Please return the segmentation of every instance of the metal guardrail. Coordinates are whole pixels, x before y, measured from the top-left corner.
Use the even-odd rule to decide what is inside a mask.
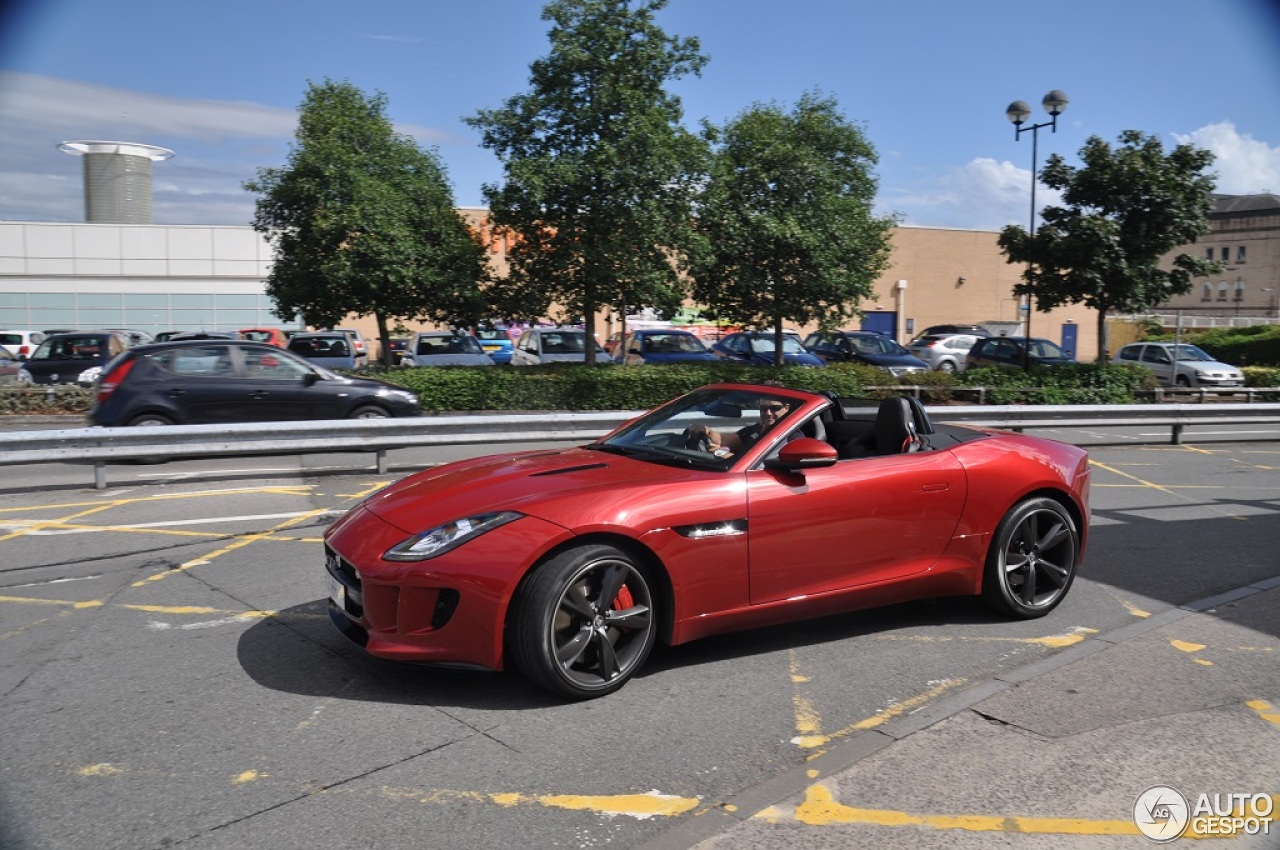
[[[603,412],[432,416],[375,420],[351,420],[107,428],[89,427],[40,431],[0,432],[0,465],[59,463],[93,464],[95,488],[107,487],[107,463],[114,461],[162,460],[227,455],[270,455],[328,453],[375,453],[379,473],[387,472],[386,452],[407,447],[554,441],[587,441],[596,439],[645,411],[607,411]],[[1186,425],[1210,422],[1217,424],[1280,423],[1280,403],[1257,404],[1072,405],[944,406],[928,408],[936,422],[965,424],[1019,431],[1034,428],[1080,428],[1104,425],[1169,427],[1171,443],[1179,444]]]

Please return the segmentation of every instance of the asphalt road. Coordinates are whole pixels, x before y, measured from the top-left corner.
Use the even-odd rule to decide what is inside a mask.
[[[1177,610],[1182,604],[1280,575],[1280,445],[1271,442],[1094,448],[1093,533],[1085,569],[1065,603],[1046,618],[1028,623],[1005,622],[965,598],[925,602],[717,638],[657,652],[640,675],[614,696],[564,705],[513,675],[398,666],[365,658],[334,631],[325,616],[320,533],[341,512],[394,477],[447,458],[439,452],[395,453],[388,477],[359,467],[368,457],[239,458],[113,467],[110,489],[95,492],[84,468],[57,465],[8,468],[0,486],[0,848],[276,848],[679,847],[706,837],[683,830],[731,801],[756,798],[864,733],[928,713],[965,690],[1049,663],[1092,639]],[[1166,687],[1206,688],[1189,650],[1164,643],[1150,657]],[[1280,617],[1259,617],[1222,652],[1269,660],[1280,650]],[[897,846],[840,834],[798,820],[787,825],[786,841],[803,846]],[[963,782],[995,781],[978,757],[969,778],[953,772],[928,804],[934,812],[957,806]],[[1247,747],[1265,764],[1280,765],[1280,725]],[[1092,783],[1108,775],[1107,754],[1078,754]],[[1105,700],[1106,677],[1081,678],[1082,699]],[[1209,757],[1194,738],[1182,742],[1188,758]],[[879,801],[887,812],[906,804],[897,790]],[[1122,809],[1143,789],[1123,787]]]

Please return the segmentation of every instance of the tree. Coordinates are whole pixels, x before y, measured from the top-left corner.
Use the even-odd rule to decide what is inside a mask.
[[[694,183],[704,168],[705,147],[698,137],[681,128],[682,110],[679,100],[663,89],[667,81],[701,69],[705,61],[695,40],[667,36],[652,18],[667,0],[646,0],[633,7],[631,0],[553,0],[544,9],[542,18],[551,22],[549,55],[531,63],[529,92],[509,98],[501,109],[483,110],[466,121],[483,132],[483,145],[495,151],[503,164],[505,183],[483,187],[494,224],[516,234],[507,257],[511,273],[501,286],[508,317],[533,319],[546,314],[554,300],[572,317],[582,317],[589,339],[595,335],[595,312],[607,303],[653,306],[672,311],[681,303],[684,288],[680,275],[693,237],[690,205]],[[595,361],[595,350],[588,345],[587,362]]]
[[[1063,206],[1045,206],[1041,216],[1044,223],[1032,237],[1020,225],[1006,226],[998,240],[1008,262],[1029,264],[1023,282],[1014,287],[1015,294],[1031,296],[1038,310],[1045,313],[1057,306],[1081,303],[1097,312],[1100,362],[1108,358],[1107,316],[1116,312],[1143,312],[1191,290],[1193,278],[1217,273],[1221,268],[1211,260],[1180,254],[1171,259],[1169,270],[1159,267],[1167,253],[1208,233],[1214,177],[1203,172],[1214,162],[1212,153],[1183,143],[1166,155],[1158,138],[1133,130],[1121,132],[1115,149],[1098,137],[1091,137],[1079,153],[1083,167],[1070,167],[1060,155],[1051,155],[1039,178],[1044,185],[1062,191]]]
[[[742,324],[773,327],[777,365],[784,363],[781,336],[783,321],[816,322],[829,329],[858,314],[857,302],[873,294],[873,283],[888,266],[890,233],[896,219],[871,213],[877,184],[872,172],[877,154],[858,128],[842,117],[834,99],[806,93],[790,113],[775,105],[753,105],[722,128],[707,127],[708,140],[716,145],[709,178],[699,204],[697,224],[707,246],[695,272],[694,298],[709,305],[716,316]]]
[[[299,314],[308,326],[331,327],[350,313],[375,316],[383,353],[388,355],[391,324],[402,319],[464,325],[474,324],[484,311],[479,286],[486,274],[485,250],[457,211],[442,166],[434,152],[420,149],[411,138],[396,133],[385,114],[386,98],[380,92],[368,98],[351,84],[329,81],[310,85],[301,106],[296,141],[285,169],[259,168],[257,180],[244,183],[246,190],[259,194],[252,226],[275,247],[275,259],[265,287],[282,321]]]

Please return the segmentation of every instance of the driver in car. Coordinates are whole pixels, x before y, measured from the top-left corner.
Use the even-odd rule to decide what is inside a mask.
[[[693,425],[688,428],[687,444],[691,447],[698,447],[720,458],[727,458],[746,451],[754,445],[789,413],[791,407],[786,403],[777,399],[763,398],[758,403],[759,421],[731,433],[722,433],[706,425]]]

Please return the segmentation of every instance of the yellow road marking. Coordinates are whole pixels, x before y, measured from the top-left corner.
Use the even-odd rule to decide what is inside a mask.
[[[1097,634],[1097,630],[1085,627],[1076,627],[1071,632],[1034,638],[1024,638],[976,636],[892,635],[876,635],[873,639],[881,641],[897,641],[931,643],[956,642],[989,642],[1018,643],[1044,646],[1052,648],[1061,648],[1074,645],[1083,641],[1093,634]]]
[[[1259,717],[1270,723],[1280,726],[1280,710],[1265,700],[1250,700],[1245,704],[1257,713]]]
[[[197,559],[190,560],[173,569],[169,569],[133,583],[132,587],[141,587],[177,573],[181,573],[193,568],[207,563],[223,555],[258,541],[270,539],[273,532],[300,523],[327,512],[327,509],[318,509],[303,513],[276,525],[266,532],[241,536],[231,544]]]
[[[643,794],[601,795],[564,795],[512,793],[486,793],[438,789],[432,790],[387,787],[381,792],[390,797],[411,799],[424,804],[455,802],[459,800],[491,803],[504,807],[532,805],[579,811],[590,811],[606,815],[622,815],[642,819],[677,816],[690,811],[698,806],[700,799],[668,795],[653,791]]]
[[[91,608],[103,606],[105,603],[99,600],[94,600],[79,602],[74,601],[12,596],[0,596],[0,602],[6,602],[20,604],[62,606],[78,609]]]

